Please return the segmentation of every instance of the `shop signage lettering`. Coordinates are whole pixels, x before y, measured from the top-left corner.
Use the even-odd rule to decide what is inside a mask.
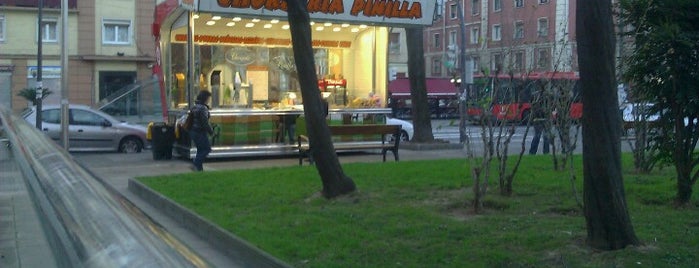
[[[402,0],[353,0],[350,15],[357,17],[361,15],[368,17],[402,18],[411,19],[417,19],[422,18],[422,6],[420,2]],[[283,0],[217,0],[218,6],[224,8],[248,8],[257,10],[264,9],[272,11],[278,10],[287,11],[287,3]],[[309,13],[320,13],[332,15],[345,13],[344,0],[308,0],[307,7]]]
[[[358,16],[361,12],[366,16],[370,17],[374,16],[392,18],[404,18],[417,19],[422,17],[422,8],[420,2],[412,2],[412,4],[407,1],[375,0],[373,1],[355,0],[350,13],[352,16]]]
[[[195,35],[193,39],[194,43],[211,43],[234,44],[263,45],[291,46],[291,39],[285,38],[272,38],[250,37],[233,36],[227,35],[223,36],[209,35]],[[312,40],[312,45],[315,47],[326,47],[347,48],[351,47],[352,41],[319,40]],[[187,34],[178,34],[174,36],[176,42],[187,42]]]
[[[0,65],[0,72],[13,72],[14,70],[14,66],[10,65]]]
[[[236,65],[244,66],[250,64],[254,62],[256,57],[255,53],[251,50],[243,47],[235,47],[230,49],[226,52],[224,56],[227,61]]]

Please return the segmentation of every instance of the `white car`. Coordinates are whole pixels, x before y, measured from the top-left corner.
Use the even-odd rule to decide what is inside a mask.
[[[648,122],[655,122],[659,120],[659,116],[657,113],[649,114],[649,112],[652,108],[652,104],[627,103],[623,103],[621,107],[622,113],[622,118],[625,123],[632,123],[638,120],[639,121],[644,120]],[[685,116],[684,121],[684,126],[688,126],[689,122],[689,118]],[[698,123],[699,119],[695,118],[693,121],[695,125]]]
[[[114,151],[126,153],[140,152],[149,145],[146,137],[147,127],[122,122],[107,114],[84,105],[69,105],[69,129],[68,134],[70,151]],[[42,107],[42,125],[41,130],[45,133],[53,140],[59,142],[61,135],[61,107],[58,105],[46,105]],[[32,125],[36,125],[36,107],[32,107],[31,109],[27,109],[22,115],[27,122]]]
[[[658,121],[658,114],[648,114],[652,107],[652,104],[629,103],[625,103],[621,105],[622,113],[622,118],[624,122],[632,122],[645,120],[645,121],[649,122]]]
[[[407,121],[399,119],[388,117],[386,119],[386,124],[389,125],[399,125],[403,128],[401,128],[401,133],[400,140],[403,141],[408,141],[412,138],[414,133],[413,124]]]

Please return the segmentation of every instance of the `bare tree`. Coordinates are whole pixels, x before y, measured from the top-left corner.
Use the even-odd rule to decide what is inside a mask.
[[[325,120],[325,114],[320,93],[318,88],[311,39],[310,17],[307,10],[306,1],[296,0],[286,0],[288,5],[288,17],[290,28],[295,62],[304,103],[304,114],[307,121],[307,128],[312,156],[315,160],[315,164],[321,178],[323,185],[322,193],[325,198],[332,198],[356,191],[356,186],[353,180],[345,174],[340,164],[333,145],[329,128]]]
[[[623,249],[627,246],[640,244],[632,226],[627,209],[621,169],[620,125],[615,76],[615,42],[613,29],[611,0],[588,0],[577,2],[576,27],[583,105],[583,128],[584,210],[587,226],[587,244],[596,249],[607,250]]]

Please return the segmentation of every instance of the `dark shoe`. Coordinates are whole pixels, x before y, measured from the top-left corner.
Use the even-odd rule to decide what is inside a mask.
[[[190,170],[197,172],[200,172],[204,170],[202,169],[198,169],[196,166],[192,165],[190,166]]]

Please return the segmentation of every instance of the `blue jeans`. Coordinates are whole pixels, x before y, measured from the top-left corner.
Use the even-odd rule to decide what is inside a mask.
[[[549,137],[548,133],[543,133],[545,129],[544,125],[542,124],[538,124],[538,123],[534,125],[535,131],[530,147],[529,153],[532,155],[536,154],[538,149],[539,142],[541,138],[542,134],[543,134],[543,153],[548,155],[549,151]]]
[[[211,152],[211,145],[209,140],[208,135],[205,131],[197,131],[193,130],[189,132],[190,137],[194,143],[197,149],[196,157],[193,160],[193,164],[197,171],[203,171],[203,163],[208,154]]]

